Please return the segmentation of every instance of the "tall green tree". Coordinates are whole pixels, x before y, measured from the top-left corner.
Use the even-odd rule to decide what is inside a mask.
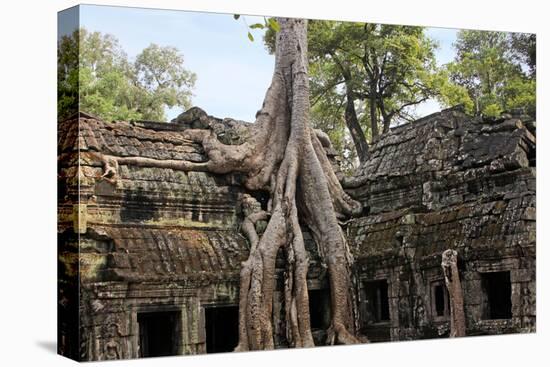
[[[447,65],[447,69],[452,82],[466,89],[470,101],[471,111],[474,115],[497,116],[503,112],[522,107],[530,115],[535,115],[536,89],[536,68],[535,39],[528,34],[513,34],[502,32],[463,30],[458,33],[457,41],[454,45],[456,52],[455,60]],[[448,103],[453,104],[453,98],[448,98]]]
[[[79,80],[78,70],[79,60],[79,42],[78,31],[76,31],[70,36],[64,36],[58,41],[57,60],[57,96],[58,118],[64,119],[77,112],[79,100],[78,92]]]
[[[114,36],[97,32],[90,32],[82,28],[69,36],[65,36],[60,40],[58,54],[58,106],[60,118],[64,118],[79,109],[96,115],[107,120],[121,120],[140,119],[160,121],[165,120],[164,109],[176,106],[186,109],[190,107],[192,90],[196,76],[183,67],[183,57],[177,49],[172,47],[163,47],[153,44],[145,48],[132,62],[128,57]]]
[[[445,79],[437,67],[434,52],[437,46],[424,32],[423,28],[417,27],[346,22],[312,21],[309,26],[310,58],[313,109],[339,111],[336,106],[316,108],[317,104],[325,105],[335,103],[343,109],[344,120],[360,161],[364,161],[368,155],[368,137],[375,138],[382,132],[387,132],[392,124],[404,120],[410,120],[415,117],[411,112],[413,107],[437,95]],[[342,97],[335,98],[335,93]]]
[[[88,112],[107,120],[122,120],[139,119],[143,116],[136,111],[135,105],[136,101],[134,86],[132,82],[132,66],[126,54],[115,37],[111,35],[98,32],[90,32],[82,27],[74,36],[79,37],[78,67],[79,79],[78,84],[80,110]]]
[[[536,34],[520,33],[513,33],[509,35],[512,55],[516,61],[529,67],[528,74],[532,77],[536,76]]]
[[[196,79],[196,75],[183,67],[184,61],[183,57],[175,47],[162,47],[155,44],[151,44],[138,55],[134,64],[133,83],[138,89],[139,102],[137,106],[137,111],[141,113],[146,119],[158,119],[164,117],[164,106],[170,107],[179,106],[187,109],[191,107],[191,91],[194,85]]]

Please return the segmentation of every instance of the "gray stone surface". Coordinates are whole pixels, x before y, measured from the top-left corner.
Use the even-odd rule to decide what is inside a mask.
[[[87,114],[59,123],[58,144],[59,168],[58,216],[59,294],[59,341],[61,353],[79,360],[102,360],[140,357],[140,315],[146,312],[176,312],[174,354],[206,353],[207,338],[205,312],[210,307],[237,306],[240,263],[248,256],[248,244],[239,229],[243,217],[240,203],[244,194],[251,194],[265,207],[266,193],[247,193],[238,176],[119,165],[116,182],[102,177],[104,167],[98,155],[129,156],[202,162],[206,160],[201,147],[182,138],[180,132],[188,128],[212,128],[226,144],[239,144],[241,121],[214,118],[197,108],[168,124],[151,122],[104,122]],[[370,158],[355,175],[366,183],[347,192],[365,205],[364,216],[348,221],[343,227],[355,259],[354,271],[361,330],[372,341],[405,340],[448,336],[449,314],[438,315],[434,291],[443,279],[440,263],[441,253],[450,247],[458,252],[468,335],[535,332],[536,308],[535,274],[536,198],[534,122],[524,123],[516,117],[487,122],[466,116],[458,109],[451,109],[394,129],[373,144]],[[509,272],[511,316],[505,319],[486,319],[489,297],[483,275],[488,272]],[[327,286],[327,276],[309,232],[304,234],[311,261],[307,287],[321,296],[321,316],[330,312],[322,298]],[[274,309],[276,346],[286,346],[281,287],[279,283]],[[314,329],[316,343],[323,344],[325,331]],[[277,274],[282,280],[282,267]],[[327,152],[335,160],[334,152]]]
[[[365,281],[386,277],[390,288],[399,288],[397,307],[390,307],[391,320],[399,320],[398,325],[381,325],[380,328],[391,328],[391,340],[413,339],[448,335],[448,315],[442,318],[433,314],[430,283],[444,279],[438,261],[447,247],[458,251],[460,271],[462,276],[467,322],[467,335],[531,332],[535,330],[536,195],[535,138],[520,120],[512,118],[490,123],[464,115],[459,109],[449,109],[392,130],[373,145],[370,158],[356,174],[366,184],[347,191],[362,202],[369,212],[366,216],[349,221],[346,229],[359,269],[359,277]],[[510,272],[512,313],[511,318],[504,320],[483,320],[484,294],[480,274],[497,271]]]

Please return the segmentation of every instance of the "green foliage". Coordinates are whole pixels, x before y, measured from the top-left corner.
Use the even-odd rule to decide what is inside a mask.
[[[439,71],[435,80],[435,87],[438,92],[437,99],[443,106],[453,106],[460,105],[464,106],[465,112],[468,114],[473,115],[474,111],[474,104],[472,100],[469,96],[468,91],[465,87],[452,82],[449,72],[446,68],[439,69]]]
[[[278,22],[277,22],[275,18],[267,18],[267,24],[268,28],[275,32],[279,32],[280,30],[280,26]]]
[[[355,162],[357,159],[357,153],[348,132],[345,127],[345,123],[343,113],[345,102],[345,98],[341,95],[332,91],[324,97],[330,99],[330,103],[317,103],[311,107],[310,116],[311,122],[314,127],[323,131],[328,134],[335,150],[339,152],[340,158],[340,167],[345,174],[352,174],[355,167]]]
[[[78,83],[79,79],[78,66],[79,54],[78,56],[79,42],[78,32],[74,32],[73,37],[62,37],[58,44],[58,57],[57,100],[58,114],[60,119],[64,119],[77,112],[79,99],[78,92]]]
[[[536,34],[518,33],[510,33],[510,39],[511,53],[516,62],[529,66],[529,75],[533,77],[536,72]]]
[[[273,28],[268,28],[265,33],[263,39],[265,47],[269,54],[274,54],[275,52],[275,48],[276,32]]]
[[[352,100],[360,125],[368,140],[373,134],[373,124],[380,131],[400,121],[413,119],[412,107],[432,97],[437,96],[446,79],[436,67],[434,52],[437,45],[425,35],[423,28],[391,25],[380,25],[350,22],[310,21],[308,30],[311,101],[312,107],[312,119],[314,124],[321,125],[328,117],[337,123],[332,128],[339,130],[341,145],[345,142],[352,148],[344,117],[347,98]],[[344,167],[352,166],[355,153],[344,155]],[[272,38],[268,32],[264,38],[268,50],[273,49]],[[328,115],[323,117],[320,111]]]
[[[244,24],[247,29],[247,36],[250,41],[254,43],[254,37],[248,29],[258,29],[262,30],[265,29],[267,33],[273,34],[273,41],[274,39],[274,34],[280,30],[280,26],[276,19],[272,18],[264,17],[264,24],[259,23],[255,23],[250,25],[247,23],[245,18],[241,18]],[[234,15],[234,20],[239,20],[241,15]],[[270,53],[274,53],[274,44],[273,49]]]
[[[190,72],[183,67],[184,62],[183,57],[175,47],[162,47],[155,44],[151,44],[140,53],[136,58],[134,65],[133,81],[135,85],[139,86],[139,93],[135,93],[140,98],[138,110],[143,114],[144,118],[159,121],[164,118],[164,106],[171,107],[178,106],[187,109],[191,107],[191,89],[193,88],[196,78],[195,74]]]
[[[168,107],[180,106],[186,109],[190,107],[191,93],[196,77],[183,67],[183,56],[174,47],[163,47],[153,44],[144,49],[136,58],[134,62],[130,61],[114,36],[97,32],[90,32],[82,28],[70,36],[65,36],[60,40],[58,54],[58,109],[60,118],[65,118],[80,109],[98,116],[106,120],[121,120],[142,119],[160,121],[165,120],[164,109]]]
[[[472,106],[471,111],[476,115],[497,116],[506,111],[517,108],[522,108],[528,113],[534,116],[536,109],[536,85],[535,78],[536,64],[534,35],[522,34],[511,34],[499,32],[465,30],[459,32],[457,41],[454,46],[457,53],[454,61],[447,65],[446,69],[453,84],[467,91],[468,99],[467,104]],[[445,96],[450,104],[457,102],[454,96]]]
[[[531,115],[535,117],[536,95],[536,36],[531,34],[490,32],[482,31],[460,31],[455,48],[457,60],[441,67],[437,66],[434,53],[438,45],[426,35],[421,27],[370,24],[347,22],[310,21],[308,30],[309,46],[309,65],[311,100],[311,117],[314,125],[328,132],[344,160],[343,165],[346,172],[354,163],[356,154],[346,124],[345,114],[347,98],[352,98],[355,111],[366,138],[370,139],[373,134],[373,127],[387,129],[388,125],[415,118],[413,106],[429,99],[435,99],[445,106],[463,105],[467,113],[496,116],[507,110],[522,108]],[[264,42],[269,53],[275,52],[275,31],[268,29],[264,36]],[[368,87],[372,84],[376,85],[372,90]],[[373,114],[369,109],[374,104]]]

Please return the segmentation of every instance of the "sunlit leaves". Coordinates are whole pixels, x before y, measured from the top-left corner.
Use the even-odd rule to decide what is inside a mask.
[[[352,91],[353,101],[358,118],[366,137],[370,140],[372,126],[369,114],[370,103],[376,103],[376,114],[381,117],[383,111],[390,121],[397,121],[413,117],[407,106],[412,106],[438,93],[437,86],[442,83],[436,67],[434,52],[436,44],[424,34],[423,28],[415,27],[329,21],[310,21],[308,28],[308,44],[312,115],[316,124],[338,130],[340,134],[332,133],[339,140],[344,165],[348,167],[353,164],[355,156],[347,152],[345,146],[354,151],[345,122],[345,105],[348,89]],[[375,94],[372,99],[369,85],[372,81],[376,86]]]
[[[529,35],[519,35],[500,32],[478,31],[465,30],[459,32],[457,41],[454,45],[457,53],[455,60],[446,66],[452,82],[466,90],[475,114],[489,116],[498,116],[503,112],[518,108],[522,108],[528,113],[534,116],[536,103],[535,62],[530,56],[534,56],[534,38]]]
[[[280,26],[276,19],[274,18],[268,18],[268,25],[270,29],[276,32],[279,32],[280,30]]]
[[[255,38],[250,30],[266,30],[266,35],[264,35],[264,39],[268,33],[280,32],[280,26],[277,20],[273,18],[264,17],[264,24],[260,23],[256,23],[249,25],[244,17],[242,19],[243,23],[247,29],[247,36],[250,41],[254,42]],[[241,19],[239,15],[234,15],[235,20]]]
[[[108,120],[119,120],[142,119],[161,121],[165,120],[164,108],[178,106],[189,109],[191,94],[196,76],[183,67],[183,57],[176,48],[151,44],[139,54],[134,62],[130,61],[120,46],[116,38],[111,35],[81,29],[70,37],[64,37],[60,42],[58,77],[59,85],[59,116],[65,118],[75,109],[75,104],[82,110]],[[72,44],[73,47],[65,47]]]

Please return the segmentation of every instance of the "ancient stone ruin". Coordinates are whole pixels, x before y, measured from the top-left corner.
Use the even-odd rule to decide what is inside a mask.
[[[195,107],[171,123],[106,121],[82,113],[58,124],[59,350],[61,354],[85,361],[233,351],[238,342],[239,274],[242,262],[247,259],[250,245],[242,230],[251,226],[261,234],[266,220],[243,221],[252,213],[266,210],[268,193],[245,190],[239,174],[221,174],[139,166],[128,160],[113,164],[105,156],[198,162],[205,162],[203,147],[180,136],[185,129],[212,129],[224,144],[240,144],[240,121],[215,119]],[[509,115],[490,121],[467,116],[458,108],[452,108],[395,128],[372,144],[369,160],[351,177],[341,177],[349,195],[363,204],[363,214],[341,224],[354,256],[353,270],[359,331],[371,342],[449,337],[451,326],[451,304],[441,257],[446,249],[457,252],[456,270],[462,293],[466,336],[535,331],[536,138],[534,122],[522,116]],[[326,268],[321,263],[311,235],[303,231],[310,260],[308,279],[311,325],[316,345],[324,345],[331,312]],[[284,320],[283,271],[280,267],[274,301],[274,328],[276,348],[289,345]],[[327,156],[337,165],[337,154],[327,145]]]

